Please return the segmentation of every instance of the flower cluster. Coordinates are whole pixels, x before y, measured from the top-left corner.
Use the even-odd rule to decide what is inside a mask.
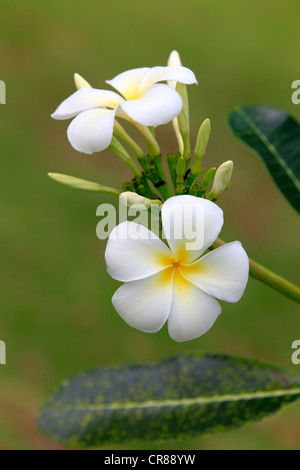
[[[123,192],[100,184],[55,173],[48,174],[53,180],[74,188],[113,194],[131,205],[137,204],[147,211],[155,204],[160,213],[161,229],[161,239],[141,224],[125,221],[113,229],[108,240],[105,256],[108,273],[115,279],[124,283],[115,293],[112,302],[119,315],[131,326],[145,332],[157,332],[167,321],[170,336],[176,341],[185,341],[197,338],[209,330],[221,312],[221,307],[218,301],[237,302],[243,294],[248,280],[249,262],[247,255],[239,241],[232,242],[206,253],[210,249],[220,233],[223,223],[223,212],[215,203],[220,195],[229,187],[233,166],[231,161],[223,163],[218,169],[210,168],[205,173],[202,164],[210,134],[210,122],[207,118],[200,127],[194,151],[194,160],[191,166],[188,102],[186,85],[197,83],[194,72],[182,66],[178,52],[173,51],[166,66],[136,68],[122,73],[106,83],[117,91],[93,89],[80,75],[75,74],[76,92],[60,104],[52,115],[54,119],[72,119],[67,132],[69,140],[74,149],[87,154],[91,154],[110,147],[134,172],[134,178],[123,185]],[[172,121],[180,152],[169,154],[167,160],[173,187],[169,187],[155,133],[154,127]],[[127,133],[119,122],[119,118],[125,119],[138,128],[147,139],[149,154],[145,154],[140,147]],[[120,139],[134,151],[141,168],[137,167]],[[167,244],[162,240],[164,234]]]

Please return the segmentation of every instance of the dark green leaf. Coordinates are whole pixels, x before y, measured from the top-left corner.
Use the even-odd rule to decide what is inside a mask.
[[[300,126],[293,118],[283,111],[267,107],[257,106],[242,106],[237,108],[229,114],[229,124],[234,134],[260,155],[267,167],[274,181],[282,193],[296,210],[300,213]]]
[[[180,438],[220,431],[241,425],[249,421],[258,420],[300,397],[300,377],[260,362],[219,355],[205,355],[193,353],[174,357],[154,365],[143,365],[123,366],[112,368],[101,368],[80,374],[67,381],[49,397],[41,411],[38,421],[40,428],[49,438],[71,446],[95,446],[135,439],[150,440]]]

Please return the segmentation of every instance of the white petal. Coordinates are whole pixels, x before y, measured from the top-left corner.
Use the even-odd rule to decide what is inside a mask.
[[[150,68],[144,76],[141,83],[140,88],[141,92],[156,83],[163,81],[174,81],[186,84],[192,84],[197,83],[196,77],[192,71],[186,67],[173,65],[175,66],[169,66],[163,67],[159,66]]]
[[[221,230],[223,223],[223,211],[215,204],[208,200],[187,195],[176,196],[169,199],[163,204],[162,211],[162,223],[164,232],[170,247],[174,254],[178,256],[183,263],[190,263],[199,257],[217,238]]]
[[[132,281],[145,278],[161,271],[171,264],[169,261],[172,257],[172,253],[166,245],[153,233],[143,226],[135,223],[126,221],[117,226],[111,233],[107,245],[105,256],[108,273],[115,279],[123,282]]]
[[[122,73],[110,80],[107,80],[106,83],[110,85],[118,91],[128,100],[135,99],[140,97],[139,92],[140,85],[143,78],[146,73],[150,68],[137,68],[135,69],[129,70]]]
[[[115,110],[110,111],[101,109],[93,109],[80,113],[70,124],[67,133],[69,141],[75,150],[88,154],[90,154],[103,150],[109,146],[112,139],[115,114]]]
[[[204,256],[188,267],[184,267],[184,276],[191,282],[208,294],[225,301],[230,302],[237,302],[242,296],[248,281],[249,269],[249,260],[247,255],[240,242],[236,241],[227,244],[216,249]]]
[[[182,101],[178,93],[167,85],[154,85],[147,90],[142,98],[136,100],[126,101],[122,102],[120,105],[125,113],[133,120],[145,126],[156,126],[168,123],[171,120],[180,113],[182,106]]]
[[[172,276],[165,280],[163,272],[140,280],[126,283],[117,290],[112,299],[113,306],[126,323],[139,330],[150,333],[160,330],[168,318],[172,301],[173,287]]]
[[[178,274],[174,276],[174,286],[173,299],[168,321],[168,328],[171,338],[176,341],[181,342],[194,339],[206,333],[213,325],[221,312],[221,305],[212,297],[211,297],[186,280]]]
[[[92,88],[92,87],[82,76],[77,73],[74,74],[74,79],[75,85],[77,89],[78,90],[82,88]]]
[[[119,95],[113,91],[105,90],[101,90],[90,88],[85,87],[78,90],[60,104],[56,110],[51,116],[53,119],[60,120],[68,119],[73,117],[77,115],[83,111],[95,108],[104,107],[115,108],[124,99]]]

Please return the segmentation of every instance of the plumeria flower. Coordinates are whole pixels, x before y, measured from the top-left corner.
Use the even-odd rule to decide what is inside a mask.
[[[71,144],[76,150],[88,154],[103,150],[109,146],[112,140],[115,116],[131,120],[143,126],[157,126],[167,123],[180,113],[182,106],[182,100],[178,93],[168,85],[159,82],[174,80],[186,84],[197,83],[194,73],[186,67],[171,66],[163,67],[158,66],[150,68],[139,68],[126,71],[105,82],[119,92],[95,89],[89,86],[87,82],[81,78],[80,82],[83,86],[61,103],[51,117],[58,120],[74,118],[68,128],[67,134]]]
[[[127,221],[120,224],[110,234],[105,255],[108,273],[115,279],[124,283],[115,293],[112,299],[113,306],[121,317],[131,326],[141,331],[150,333],[157,332],[168,320],[168,330],[172,339],[180,342],[194,339],[204,334],[210,329],[221,312],[221,307],[217,299],[229,302],[237,302],[243,294],[248,280],[249,262],[247,255],[240,242],[234,241],[205,254],[204,253],[213,243],[220,233],[223,223],[223,211],[215,204],[208,200],[187,195],[171,197],[162,205],[162,227],[169,246],[145,227],[136,223]],[[199,235],[197,243],[191,242],[195,236],[194,229],[196,225]]]

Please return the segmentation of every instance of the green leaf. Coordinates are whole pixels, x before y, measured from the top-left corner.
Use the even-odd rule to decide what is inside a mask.
[[[300,213],[300,126],[295,120],[284,111],[267,107],[257,106],[242,106],[237,108],[229,114],[229,124],[234,134],[253,149],[262,158],[268,169],[272,178],[282,193],[296,210]]]
[[[138,439],[149,440],[181,438],[220,431],[241,425],[249,421],[258,420],[300,397],[300,377],[260,362],[222,355],[203,355],[196,352],[174,357],[154,365],[136,365],[97,369],[79,374],[67,381],[49,397],[42,409],[38,418],[39,426],[48,437],[65,445],[87,447]]]

